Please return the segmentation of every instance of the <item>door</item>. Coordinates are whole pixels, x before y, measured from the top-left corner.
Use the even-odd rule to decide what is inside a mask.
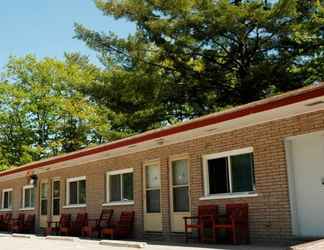
[[[53,179],[52,182],[52,210],[51,208],[52,214],[52,221],[59,221],[60,217],[60,192],[60,180],[58,179]]]
[[[179,158],[177,159],[175,158],[170,160],[170,167],[169,171],[170,181],[170,196],[171,214],[170,212],[171,220],[171,232],[184,232],[184,222],[183,217],[190,216],[190,207],[189,184],[189,179],[190,181],[189,172],[189,160],[185,158]]]
[[[48,213],[49,209],[48,208],[48,191],[49,193],[48,186],[48,181],[41,181],[40,184],[40,228],[45,228],[47,227]]]
[[[294,192],[293,198],[295,210],[293,222],[295,222],[295,230],[298,236],[313,237],[324,236],[324,218],[323,214],[324,208],[324,139],[323,135],[317,134],[310,134],[297,137],[289,142],[291,172],[289,174],[293,176]]]
[[[162,231],[162,218],[160,204],[160,191],[161,187],[160,172],[160,166],[159,161],[155,161],[144,165],[144,194],[143,192],[144,198],[144,230],[147,231],[157,232]]]

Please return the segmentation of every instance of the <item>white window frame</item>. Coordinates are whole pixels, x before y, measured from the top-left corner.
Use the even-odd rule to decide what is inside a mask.
[[[76,182],[84,180],[86,181],[86,176],[81,176],[77,177],[69,178],[66,180],[66,206],[63,206],[63,208],[75,208],[86,207],[87,205],[86,203],[80,204],[71,204],[69,203],[70,199],[70,183],[72,182]]]
[[[8,189],[3,189],[2,192],[2,198],[1,207],[1,211],[12,211],[12,207],[13,203],[12,205],[13,188],[6,188]],[[11,206],[8,208],[4,208],[4,193],[6,192],[11,192]]]
[[[229,176],[229,180],[230,192],[221,194],[210,194],[209,176],[208,165],[208,160],[216,159],[226,157],[228,158],[232,156],[244,154],[253,153],[253,147],[248,147],[246,148],[245,148],[234,150],[218,153],[213,154],[203,155],[202,160],[203,158],[203,168],[204,190],[204,196],[199,199],[202,200],[218,199],[229,198],[253,197],[257,196],[257,194],[255,190],[243,192],[232,192],[232,181],[231,164],[229,161],[229,168],[228,166]]]
[[[34,210],[35,206],[35,197],[36,195],[35,190],[35,186],[33,185],[27,185],[23,186],[22,204],[22,208],[19,210]],[[25,204],[26,206],[25,201],[25,190],[27,190],[28,189],[34,189],[34,206],[32,207],[26,207]]]
[[[110,201],[110,176],[116,175],[120,175],[128,173],[133,173],[133,179],[134,177],[134,173],[133,168],[128,168],[126,169],[118,170],[114,171],[110,171],[106,172],[106,203],[103,204],[103,206],[125,205],[134,205],[134,200],[125,200],[121,197],[122,199],[121,201]],[[123,196],[123,181],[121,181],[121,196],[122,196]],[[133,188],[133,196],[134,194],[134,186]],[[134,178],[133,180],[133,185],[134,183]]]

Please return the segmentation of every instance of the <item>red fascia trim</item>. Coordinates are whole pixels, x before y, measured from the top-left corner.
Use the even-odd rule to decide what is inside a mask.
[[[57,163],[74,159],[114,149],[139,143],[150,140],[156,139],[167,136],[210,125],[242,117],[247,115],[261,112],[281,107],[324,95],[324,87],[318,88],[280,99],[265,103],[258,104],[235,111],[209,117],[174,127],[132,138],[127,139],[117,142],[108,144],[101,147],[91,149],[70,155],[63,156],[58,158],[50,159],[46,161],[33,164],[6,172],[0,173],[0,177],[23,171],[26,171]]]

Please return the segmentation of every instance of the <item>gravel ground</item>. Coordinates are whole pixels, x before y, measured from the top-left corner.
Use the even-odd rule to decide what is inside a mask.
[[[0,235],[0,249],[3,250],[69,250],[71,249],[78,250],[135,250],[138,248],[131,248],[127,247],[100,245],[98,241],[86,240],[82,240],[76,239],[71,241],[63,240],[50,240],[43,237],[22,238],[18,237],[13,237],[9,235]],[[207,245],[201,246],[197,245],[191,246],[179,246],[153,245],[149,244],[142,250],[206,250],[210,249],[217,250],[284,250],[284,248],[276,247],[272,247],[250,246],[251,245],[243,246],[223,246],[217,245],[205,246]]]

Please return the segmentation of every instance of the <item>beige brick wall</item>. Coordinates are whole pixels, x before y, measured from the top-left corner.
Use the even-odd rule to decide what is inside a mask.
[[[80,176],[86,176],[87,194],[87,207],[78,209],[62,208],[62,213],[70,213],[74,215],[80,211],[87,211],[90,218],[97,218],[105,201],[105,173],[108,171],[129,168],[134,168],[134,198],[135,204],[130,206],[116,206],[112,207],[115,211],[114,219],[118,218],[120,211],[128,209],[136,212],[136,236],[141,238],[143,231],[143,185],[142,166],[144,161],[159,158],[161,166],[161,208],[163,219],[163,231],[166,235],[170,231],[169,186],[168,165],[170,156],[184,153],[188,153],[190,157],[191,174],[190,178],[191,192],[191,200],[192,214],[196,213],[199,204],[218,204],[223,208],[225,203],[245,202],[249,203],[250,233],[252,242],[259,241],[285,241],[291,238],[291,225],[289,203],[287,171],[284,144],[285,137],[308,133],[324,129],[324,111],[315,112],[277,121],[270,122],[198,139],[168,146],[164,146],[146,151],[104,160],[83,164],[80,158],[80,166],[62,169],[45,173],[39,175],[39,180],[48,179],[55,177],[61,177],[61,205],[65,204],[65,178]],[[202,201],[198,200],[203,194],[202,155],[243,148],[252,146],[254,150],[255,172],[257,197]],[[26,177],[12,181],[0,182],[0,189],[14,187],[13,199],[14,215],[20,211],[22,187],[27,181]],[[34,213],[38,214],[39,196],[37,191],[36,195],[37,199]]]

